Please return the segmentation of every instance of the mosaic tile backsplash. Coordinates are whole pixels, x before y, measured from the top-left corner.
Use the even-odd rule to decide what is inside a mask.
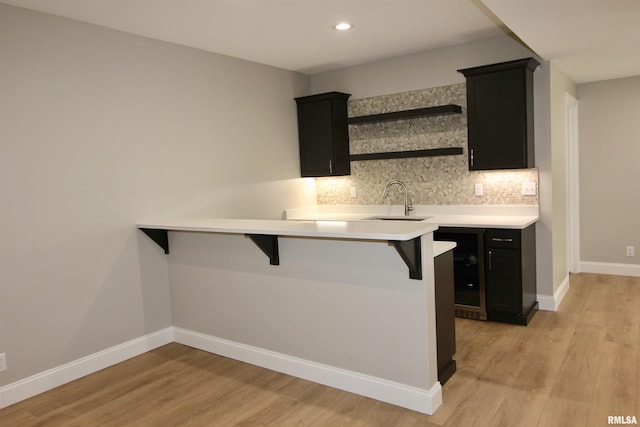
[[[434,88],[349,101],[348,112],[350,117],[451,104],[462,105],[462,114],[418,118],[389,122],[349,125],[351,155],[355,154],[453,147],[463,147],[463,155],[359,161],[351,161],[351,176],[315,178],[318,204],[357,205],[402,204],[404,200],[398,186],[394,186],[384,202],[381,195],[386,184],[396,178],[406,183],[414,205],[538,205],[538,196],[522,196],[522,182],[538,182],[538,169],[498,171],[468,171],[467,154],[466,88],[464,83]],[[483,185],[483,196],[476,196],[474,189],[477,182]],[[351,197],[351,190],[356,187],[356,197]]]

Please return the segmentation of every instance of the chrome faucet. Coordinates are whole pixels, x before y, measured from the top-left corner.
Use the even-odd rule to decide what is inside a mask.
[[[414,210],[406,185],[402,181],[398,180],[392,180],[386,185],[381,198],[386,199],[388,195],[389,188],[394,185],[399,185],[403,189],[405,198],[404,201],[404,215],[409,217],[410,211]]]

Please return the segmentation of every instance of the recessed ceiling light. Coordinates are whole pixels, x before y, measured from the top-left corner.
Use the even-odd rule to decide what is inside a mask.
[[[342,22],[337,24],[333,27],[337,30],[344,31],[349,29],[353,27],[352,26],[350,23],[344,22]]]

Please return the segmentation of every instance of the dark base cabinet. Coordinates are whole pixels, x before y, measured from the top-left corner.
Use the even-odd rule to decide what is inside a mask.
[[[538,309],[536,277],[536,259],[535,224],[523,229],[493,229],[442,227],[434,233],[434,240],[455,241],[457,245],[453,252],[455,301],[455,314],[459,317],[527,325]]]
[[[485,229],[485,284],[487,319],[497,321],[527,325],[537,310],[536,291],[535,225],[531,225],[523,230],[503,229]]]
[[[435,278],[436,322],[437,348],[438,379],[441,384],[445,384],[448,379],[456,372],[456,362],[453,358],[456,351],[455,322],[454,293],[453,251],[450,250],[434,258]]]

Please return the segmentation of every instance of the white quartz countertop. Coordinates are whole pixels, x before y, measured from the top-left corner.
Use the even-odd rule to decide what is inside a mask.
[[[238,234],[258,234],[284,236],[348,239],[379,240],[393,240],[406,241],[434,231],[438,228],[437,224],[425,221],[371,221],[315,220],[308,219],[292,220],[231,219],[219,218],[174,218],[137,223],[138,228],[159,229],[174,231],[185,231]]]
[[[523,229],[539,221],[538,206],[466,206],[416,206],[411,216],[426,218],[422,223],[427,223],[443,227],[495,228]],[[345,206],[320,205],[286,210],[286,219],[298,219],[333,220],[373,222],[369,218],[377,216],[395,217],[402,218],[404,214],[402,206],[392,205],[377,206],[373,205],[359,205]]]
[[[433,244],[433,252],[434,250],[433,256],[434,258],[445,253],[446,252],[455,248],[458,245],[454,242],[444,241],[434,241]]]

